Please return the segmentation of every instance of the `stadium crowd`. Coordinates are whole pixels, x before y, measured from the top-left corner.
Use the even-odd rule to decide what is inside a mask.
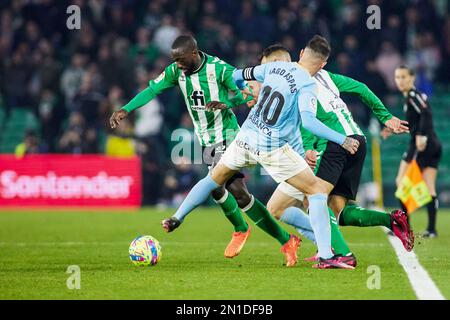
[[[81,0],[67,1],[45,0],[6,0],[0,2],[0,106],[5,109],[5,123],[13,108],[26,108],[33,110],[40,123],[38,132],[28,131],[18,152],[23,154],[37,152],[68,153],[104,153],[116,156],[139,155],[143,161],[145,204],[170,203],[189,188],[196,174],[195,167],[185,163],[175,166],[170,162],[171,132],[178,127],[192,131],[190,139],[194,140],[192,124],[178,89],[169,90],[133,114],[131,121],[123,123],[117,130],[110,131],[107,120],[112,112],[118,109],[138,92],[146,87],[149,79],[155,78],[171,62],[170,51],[172,42],[178,35],[191,32],[197,39],[200,48],[208,54],[216,55],[237,67],[258,64],[260,54],[265,46],[278,42],[286,46],[294,57],[310,37],[317,33],[330,39],[333,50],[327,69],[364,81],[378,95],[383,98],[396,92],[393,73],[398,64],[406,63],[416,70],[419,89],[428,94],[433,94],[433,84],[450,85],[450,4],[445,0],[279,0],[204,0]],[[368,30],[366,23],[368,16],[365,9],[370,5],[378,5],[381,9],[381,30]],[[68,15],[65,10],[71,4],[81,8],[81,30],[70,30],[65,26]],[[347,100],[358,122],[367,126],[370,120],[367,108],[360,108],[357,100]],[[235,110],[239,120],[244,120],[248,109],[241,108]]]

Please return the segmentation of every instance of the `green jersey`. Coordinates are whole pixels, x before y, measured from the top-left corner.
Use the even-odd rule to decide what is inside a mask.
[[[233,140],[239,129],[236,117],[229,108],[242,104],[246,101],[232,79],[232,74],[235,68],[217,57],[210,56],[200,51],[202,58],[202,64],[196,71],[186,76],[177,66],[175,62],[168,66],[156,79],[150,81],[148,88],[143,91],[126,105],[122,108],[129,112],[145,104],[163,91],[176,85],[180,87],[188,111],[193,121],[196,134],[202,146],[208,146],[228,140]],[[211,111],[206,111],[205,106],[209,101],[219,101],[224,103],[229,107],[227,109]],[[143,99],[135,99],[142,94]],[[230,93],[234,95],[231,98]]]
[[[370,107],[375,115],[383,124],[394,116],[390,113],[386,108],[378,97],[364,84],[351,78],[342,75],[334,74],[324,70],[320,70],[314,77],[318,87],[317,101],[316,116],[318,119],[330,128],[346,136],[355,135],[360,135],[364,136],[363,132],[353,119],[352,115],[347,106],[340,96],[341,92],[354,94],[359,96],[364,104]],[[317,138],[304,128],[301,128],[304,150],[311,150],[315,148],[313,146]],[[319,139],[317,144],[323,144],[327,141],[323,139]]]

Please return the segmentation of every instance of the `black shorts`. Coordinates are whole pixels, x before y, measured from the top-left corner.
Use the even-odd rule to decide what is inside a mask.
[[[214,166],[216,166],[219,161],[226,150],[227,146],[227,142],[223,141],[223,142],[206,147],[202,147],[203,157],[203,163],[207,165],[210,171]],[[240,172],[237,172],[227,181],[226,186],[227,186],[237,179],[242,179],[246,176],[242,173]]]
[[[331,194],[339,195],[351,200],[355,201],[360,181],[360,179],[366,154],[366,141],[364,136],[356,135],[352,135],[351,137],[358,140],[360,144],[357,152],[353,155],[336,143],[328,141],[318,162],[316,172],[316,176],[332,184],[334,187]]]
[[[422,152],[418,152],[416,160],[418,164],[421,169],[428,167],[436,168],[437,170],[442,154],[442,147],[440,141],[436,137],[432,137],[432,138],[428,140],[425,150]],[[415,139],[412,139],[409,146],[408,150],[404,153],[402,159],[409,163],[413,158],[416,151]]]

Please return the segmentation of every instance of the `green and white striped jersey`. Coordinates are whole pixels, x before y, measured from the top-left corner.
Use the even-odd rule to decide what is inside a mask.
[[[387,121],[392,118],[392,114],[388,111],[379,98],[364,84],[351,78],[341,75],[335,74],[321,69],[314,77],[318,87],[317,99],[318,103],[315,111],[317,119],[322,122],[330,128],[346,136],[355,135],[359,135],[364,136],[363,132],[354,120],[346,104],[340,96],[341,92],[356,94],[361,98],[362,102],[371,108],[374,114],[383,124]],[[310,132],[301,127],[303,142],[305,150],[311,150],[317,139]]]
[[[235,68],[217,57],[211,56],[201,52],[203,60],[201,65],[197,71],[192,74],[187,76],[173,63],[166,67],[164,71],[155,79],[149,82],[149,97],[152,98],[159,94],[166,89],[178,85],[180,88],[186,104],[189,113],[193,121],[196,134],[202,146],[208,146],[228,140],[233,140],[239,129],[236,117],[230,108],[239,105],[244,104],[246,101],[232,79],[232,74]],[[221,110],[210,111],[206,111],[205,106],[209,101],[220,101],[226,104],[229,108]],[[123,108],[128,111],[135,109],[133,105],[127,105]]]

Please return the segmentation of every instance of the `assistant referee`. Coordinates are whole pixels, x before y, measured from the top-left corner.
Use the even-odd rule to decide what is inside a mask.
[[[428,215],[428,225],[427,229],[423,234],[424,237],[433,238],[437,236],[436,227],[436,218],[438,207],[438,200],[436,190],[436,178],[438,169],[438,165],[442,154],[442,146],[433,128],[432,110],[427,100],[427,96],[416,89],[414,85],[415,78],[415,74],[413,70],[407,66],[399,66],[395,71],[395,80],[397,87],[402,93],[405,98],[404,103],[404,109],[410,129],[411,138],[408,150],[403,154],[396,180],[397,187],[398,186],[406,171],[408,163],[415,157],[418,164],[422,172],[423,178],[427,186],[432,197],[432,201],[427,205]]]

